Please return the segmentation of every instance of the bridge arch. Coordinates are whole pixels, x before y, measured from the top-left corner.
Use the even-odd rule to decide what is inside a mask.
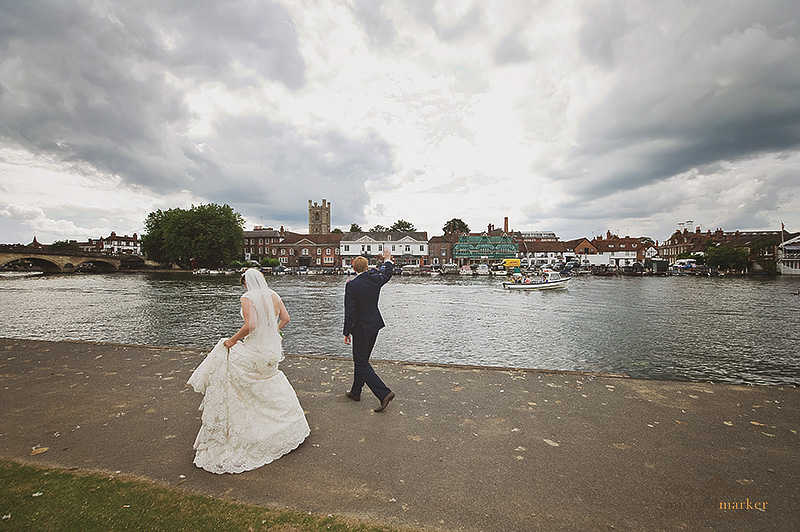
[[[85,269],[89,271],[94,270],[105,273],[117,271],[117,266],[110,262],[95,258],[90,258],[92,259],[85,260],[79,263],[75,268],[76,271],[80,271]]]
[[[44,272],[49,273],[57,273],[62,271],[62,267],[60,265],[53,261],[38,257],[33,257],[21,256],[12,258],[12,260],[5,260],[0,266],[5,266],[10,263],[20,260],[23,261],[27,261],[33,264]]]

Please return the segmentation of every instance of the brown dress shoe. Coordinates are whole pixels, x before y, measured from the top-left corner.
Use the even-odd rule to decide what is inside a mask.
[[[346,391],[346,396],[351,399],[357,402],[360,401],[360,396],[354,394],[350,391]]]
[[[380,407],[375,409],[374,411],[377,412],[383,411],[388,405],[391,400],[395,398],[395,392],[391,392],[381,400]]]

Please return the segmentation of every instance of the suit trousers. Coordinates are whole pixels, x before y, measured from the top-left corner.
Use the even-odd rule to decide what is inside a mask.
[[[355,396],[360,396],[364,384],[366,384],[375,396],[380,400],[387,396],[391,391],[383,382],[374,370],[369,361],[370,356],[377,339],[377,333],[369,336],[365,336],[360,326],[356,326],[353,330],[352,335],[352,340],[354,367],[354,379],[351,391]]]

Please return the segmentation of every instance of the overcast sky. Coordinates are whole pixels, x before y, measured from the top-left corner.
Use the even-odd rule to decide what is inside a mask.
[[[354,222],[366,229],[404,219],[433,236],[452,218],[462,218],[475,232],[508,218],[512,230],[555,231],[563,240],[612,232],[663,240],[687,219],[704,229],[748,229],[800,231],[800,3],[796,0],[629,1],[523,0],[225,0],[0,0],[0,243],[64,240],[140,232],[149,211],[211,202],[231,205],[248,223],[306,232],[308,200],[332,202],[332,225],[346,229]]]

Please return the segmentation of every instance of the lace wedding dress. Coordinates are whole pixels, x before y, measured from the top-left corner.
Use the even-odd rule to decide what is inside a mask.
[[[277,365],[282,358],[280,338],[272,305],[267,303],[259,307],[259,303],[277,298],[277,294],[269,290],[269,298],[259,296],[249,289],[242,298],[243,304],[252,304],[252,311],[267,311],[255,321],[256,325],[244,340],[238,342],[228,350],[222,338],[194,372],[188,382],[197,392],[205,394],[200,407],[202,411],[202,425],[194,444],[196,465],[212,473],[237,473],[257,468],[273,461],[298,447],[310,433],[304,413],[293,388]],[[248,288],[256,284],[245,274]],[[266,286],[262,275],[256,271]]]

